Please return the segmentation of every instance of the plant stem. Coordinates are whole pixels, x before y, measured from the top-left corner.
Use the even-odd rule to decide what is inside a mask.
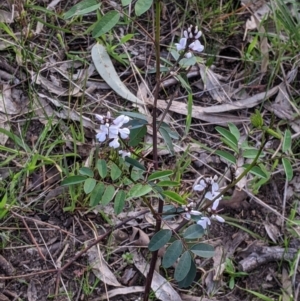
[[[153,114],[152,126],[153,128],[153,152],[154,170],[158,170],[157,142],[157,129],[158,131],[157,122],[157,102],[159,94],[159,89],[161,80],[160,75],[160,8],[161,10],[160,0],[155,0],[155,44],[156,66],[156,84],[154,93]],[[158,255],[158,250],[153,252],[152,251],[152,255],[151,259],[148,273],[145,285],[144,295],[143,300],[148,301],[149,296],[154,272],[157,259]],[[161,227],[161,218],[160,216],[163,211],[163,200],[159,199],[159,202],[157,214],[154,216],[156,220],[155,233],[159,231]]]

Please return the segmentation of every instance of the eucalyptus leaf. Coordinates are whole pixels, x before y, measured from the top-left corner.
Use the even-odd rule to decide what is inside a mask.
[[[125,99],[137,104],[144,104],[144,102],[140,100],[130,92],[120,79],[105,48],[104,46],[99,44],[95,44],[92,49],[92,59],[95,66],[102,79],[119,95]]]

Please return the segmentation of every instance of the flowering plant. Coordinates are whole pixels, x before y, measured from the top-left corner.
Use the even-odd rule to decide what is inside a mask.
[[[129,122],[129,117],[124,115],[120,115],[115,119],[112,118],[110,112],[109,113],[108,111],[106,116],[95,114],[96,118],[100,121],[100,129],[97,134],[96,137],[97,138],[99,142],[103,142],[107,139],[113,139],[109,142],[109,146],[116,149],[120,147],[120,145],[119,138],[126,139],[129,137],[130,131],[128,128],[122,126],[125,124]]]
[[[198,31],[198,26],[194,26],[190,25],[188,29],[183,31],[183,37],[180,39],[179,43],[175,43],[175,44],[177,51],[183,51],[183,55],[187,58],[191,58],[195,52],[202,52],[204,49],[204,47],[199,40],[200,36],[201,37],[202,33],[199,29]]]

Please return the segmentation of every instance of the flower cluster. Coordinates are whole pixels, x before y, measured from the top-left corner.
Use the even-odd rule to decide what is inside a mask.
[[[107,112],[107,115],[105,116],[100,115],[96,114],[96,118],[100,121],[100,129],[97,134],[96,137],[97,138],[99,142],[103,142],[107,139],[112,139],[109,144],[109,146],[113,148],[117,148],[120,146],[119,137],[119,135],[122,139],[126,139],[129,137],[130,131],[129,129],[125,127],[123,129],[123,125],[127,123],[129,121],[129,117],[122,115],[119,116],[115,119],[112,118],[110,112]],[[122,155],[123,157],[123,152]]]
[[[192,57],[194,52],[202,52],[204,49],[204,47],[199,40],[200,36],[201,38],[202,33],[199,29],[198,31],[198,26],[193,27],[195,26],[190,25],[188,29],[183,32],[184,37],[180,39],[179,43],[175,43],[175,45],[177,49],[177,51],[185,51],[185,57],[188,58]]]
[[[212,213],[210,217],[205,216],[200,212],[196,210],[193,210],[194,204],[193,202],[192,202],[186,206],[183,206],[183,209],[186,211],[185,216],[186,219],[190,219],[192,215],[197,216],[201,216],[197,223],[199,225],[204,229],[208,228],[207,227],[207,226],[211,225],[211,219],[216,220],[222,223],[226,221],[222,217],[218,215],[217,214],[217,208],[222,197],[220,197],[215,200],[214,201],[208,211]],[[205,194],[205,198],[211,201],[219,194],[219,186],[217,182],[217,178],[216,176],[213,178],[208,178],[202,179],[197,183],[194,185],[193,190],[202,192],[203,191],[207,189],[207,191]]]

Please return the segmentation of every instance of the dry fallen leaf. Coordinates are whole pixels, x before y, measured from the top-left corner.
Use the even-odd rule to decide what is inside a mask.
[[[280,234],[280,232],[277,226],[274,225],[268,222],[264,222],[264,226],[267,233],[270,239],[275,243],[277,243],[277,240]]]
[[[153,279],[151,284],[151,288],[155,294],[156,298],[160,300],[166,301],[167,300],[178,301],[182,301],[181,297],[179,295],[172,286],[170,282],[155,271],[154,272]],[[140,271],[146,278],[149,270],[149,263],[145,260],[141,254],[136,251],[133,252],[134,260],[134,264],[139,271]]]
[[[199,63],[201,77],[204,84],[204,91],[205,91],[209,92],[212,98],[217,101],[221,103],[227,102],[231,102],[230,98],[223,87],[223,86],[218,79],[218,76],[209,68],[204,65],[200,64]]]
[[[118,281],[114,274],[109,268],[101,253],[100,248],[99,246],[93,246],[92,248],[87,251],[88,259],[88,261],[90,265],[95,276],[108,285],[115,286],[122,286]]]

